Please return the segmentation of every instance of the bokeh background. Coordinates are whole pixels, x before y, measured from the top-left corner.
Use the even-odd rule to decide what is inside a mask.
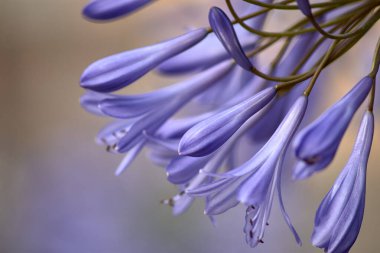
[[[275,204],[264,244],[258,248],[251,249],[245,245],[242,229],[245,209],[237,208],[217,218],[218,225],[214,228],[203,213],[200,201],[181,217],[172,217],[169,207],[159,204],[159,200],[175,194],[175,188],[166,182],[163,170],[150,164],[143,153],[126,173],[116,178],[113,173],[121,157],[109,154],[94,144],[94,136],[105,121],[88,114],[80,108],[78,101],[83,91],[79,88],[78,81],[82,71],[92,61],[113,53],[153,43],[178,34],[190,26],[199,26],[207,24],[208,7],[222,1],[200,0],[163,0],[127,18],[104,24],[91,23],[81,18],[81,9],[86,0],[0,0],[0,102],[0,253],[75,253],[126,253],[158,252],[162,253],[213,252],[250,252],[273,253],[322,252],[309,244],[315,210],[347,159],[361,118],[359,112],[345,137],[338,155],[329,169],[307,181],[288,185],[285,191],[286,206],[304,242],[302,249],[296,246]],[[369,35],[338,63],[332,66],[326,75],[329,79],[323,84],[327,91],[318,98],[322,101],[316,110],[321,111],[342,95],[363,76],[369,68],[373,50],[380,30],[378,26],[371,30]],[[352,252],[377,252],[380,227],[378,192],[380,192],[379,153],[379,131],[377,127],[368,172],[367,203],[362,230]],[[149,75],[127,89],[131,94],[153,89],[160,85],[170,84],[172,80]],[[280,24],[285,17],[280,14],[273,19]],[[376,110],[380,110],[378,102]]]

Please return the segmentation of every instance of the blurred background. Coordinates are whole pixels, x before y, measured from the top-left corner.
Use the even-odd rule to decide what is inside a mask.
[[[1,101],[0,118],[0,253],[39,252],[59,253],[78,252],[85,253],[158,252],[162,253],[213,252],[250,252],[273,253],[322,252],[309,244],[315,211],[323,197],[330,188],[349,155],[362,113],[358,114],[345,137],[338,155],[329,169],[307,181],[289,184],[284,193],[287,208],[304,242],[304,246],[300,248],[296,245],[275,204],[264,244],[253,250],[245,244],[243,231],[244,209],[236,208],[217,218],[217,226],[213,227],[203,213],[203,205],[200,201],[181,217],[173,217],[169,208],[158,202],[174,194],[177,190],[167,183],[162,169],[152,165],[143,153],[121,177],[114,177],[114,170],[122,157],[107,153],[94,143],[94,136],[105,121],[83,111],[79,105],[79,97],[83,92],[79,86],[78,81],[83,69],[94,60],[117,52],[156,42],[180,34],[189,26],[206,25],[208,8],[219,1],[203,0],[163,0],[125,19],[103,24],[90,23],[81,17],[81,8],[86,4],[86,0],[0,0],[0,91]],[[369,69],[373,50],[380,30],[378,26],[371,30],[370,34],[327,72],[328,81],[324,84],[328,91],[322,98],[319,113],[350,89]],[[357,242],[351,252],[377,252],[377,240],[380,233],[380,226],[378,193],[380,189],[379,154],[380,145],[379,131],[377,127],[368,172],[367,201],[363,226]],[[171,80],[149,75],[127,89],[131,94],[153,89],[159,85],[171,84]],[[280,15],[273,18],[280,23],[284,17]],[[379,102],[375,110],[380,111]]]

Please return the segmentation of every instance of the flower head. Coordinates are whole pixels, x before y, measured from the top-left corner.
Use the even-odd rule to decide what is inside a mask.
[[[299,245],[301,241],[290,220],[283,203],[281,181],[287,150],[304,116],[310,94],[316,94],[317,102],[321,101],[318,87],[322,71],[342,56],[365,35],[380,17],[380,3],[376,1],[343,1],[312,3],[308,0],[288,1],[279,3],[269,0],[237,1],[225,0],[233,20],[220,8],[214,7],[209,10],[209,27],[190,30],[178,37],[163,42],[113,55],[95,62],[86,69],[81,78],[81,86],[87,90],[81,101],[81,105],[92,114],[115,119],[98,133],[97,142],[106,146],[107,151],[123,154],[124,158],[115,172],[120,175],[132,162],[144,147],[149,149],[149,158],[157,165],[164,167],[168,181],[178,189],[178,194],[161,202],[170,206],[174,215],[182,214],[190,207],[196,197],[204,197],[205,205],[204,213],[214,222],[214,217],[240,204],[246,207],[244,232],[247,244],[254,247],[262,243],[271,212],[274,197],[278,195],[279,205],[284,218]],[[334,158],[342,138],[355,113],[372,90],[368,106],[351,158],[317,212],[312,240],[313,244],[331,253],[347,253],[359,233],[364,208],[365,173],[373,131],[373,110],[375,102],[375,79],[380,66],[380,40],[374,55],[371,71],[350,92],[297,135],[294,145],[298,161],[293,176],[298,179],[306,178],[328,166]],[[120,17],[149,4],[153,0],[94,0],[84,9],[84,15],[92,19],[103,20]],[[122,93],[121,89],[138,80],[153,70],[162,75],[187,75],[178,83],[143,94],[131,95]],[[304,14],[299,20],[281,31],[266,31],[264,24],[269,21],[273,10],[292,12],[297,9]],[[269,48],[269,54],[262,53]]]

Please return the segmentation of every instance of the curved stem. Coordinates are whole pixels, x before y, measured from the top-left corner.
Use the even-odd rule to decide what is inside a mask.
[[[293,5],[275,4],[271,4],[255,0],[242,0],[244,1],[261,7],[273,9],[284,10],[299,10],[299,9],[298,5]],[[322,3],[310,4],[311,8],[321,8],[331,6],[342,6],[346,4],[350,4],[361,0],[336,0],[338,1],[330,2],[326,2]]]
[[[371,72],[370,72],[369,76],[373,78],[376,78],[376,76],[379,70],[380,64],[380,39],[379,37],[377,44],[374,56]]]
[[[323,35],[331,39],[344,39],[355,36],[359,34],[364,32],[366,29],[366,27],[370,27],[380,19],[380,16],[374,15],[364,24],[364,25],[354,31],[348,33],[342,34],[333,34],[326,31],[320,26],[314,16],[310,16],[309,19],[310,21],[316,29],[319,32]]]
[[[373,78],[373,83],[371,91],[371,95],[370,100],[368,107],[368,110],[371,112],[373,112],[375,99],[376,89],[376,82],[375,84],[376,80],[374,79]]]
[[[339,42],[339,40],[335,40],[325,55],[322,61],[319,65],[312,78],[307,88],[305,89],[304,94],[305,96],[309,96],[309,95],[313,88],[315,84],[317,79],[322,71],[326,65],[329,59],[329,58]]]
[[[280,32],[268,32],[254,29],[246,24],[244,22],[237,14],[232,5],[231,0],[226,0],[226,4],[235,20],[233,23],[237,22],[245,29],[250,32],[258,35],[262,37],[280,37],[293,36],[311,32],[317,31],[315,27],[306,28],[301,30],[295,31],[287,31],[279,33]],[[344,21],[349,18],[359,10],[368,6],[362,5],[354,10],[346,13],[330,21],[320,25],[322,27],[326,27],[334,25]],[[318,17],[336,8],[330,6],[321,10],[314,14],[314,17]],[[305,25],[308,23],[309,19],[306,17],[294,25]],[[271,9],[266,9],[269,10]]]
[[[328,38],[327,38],[323,36],[311,47],[304,57],[300,60],[298,64],[294,69],[292,73],[292,74],[296,74],[309,59],[316,51]],[[347,24],[345,24],[346,28],[347,26],[356,25],[362,21],[368,13],[364,10],[356,15],[357,16],[352,17],[350,21],[349,20]],[[331,31],[328,32],[334,32],[340,28],[342,28],[343,24],[340,24],[329,30]]]

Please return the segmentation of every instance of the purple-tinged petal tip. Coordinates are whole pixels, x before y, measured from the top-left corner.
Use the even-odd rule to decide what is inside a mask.
[[[214,32],[217,36],[225,48],[229,53],[242,68],[249,70],[252,68],[252,64],[244,52],[231,22],[225,13],[219,8],[214,7],[210,9],[209,16],[209,22]]]
[[[164,61],[177,54],[193,46],[202,40],[207,34],[206,29],[196,29],[176,38],[150,46],[145,47],[124,52],[101,59],[91,64],[84,72],[81,77],[80,82],[81,86],[84,88],[100,92],[110,92],[118,90],[132,83],[140,78]]]
[[[129,14],[149,3],[153,0],[93,0],[86,5],[83,9],[82,14],[87,18],[94,20],[103,21],[115,19]]]

